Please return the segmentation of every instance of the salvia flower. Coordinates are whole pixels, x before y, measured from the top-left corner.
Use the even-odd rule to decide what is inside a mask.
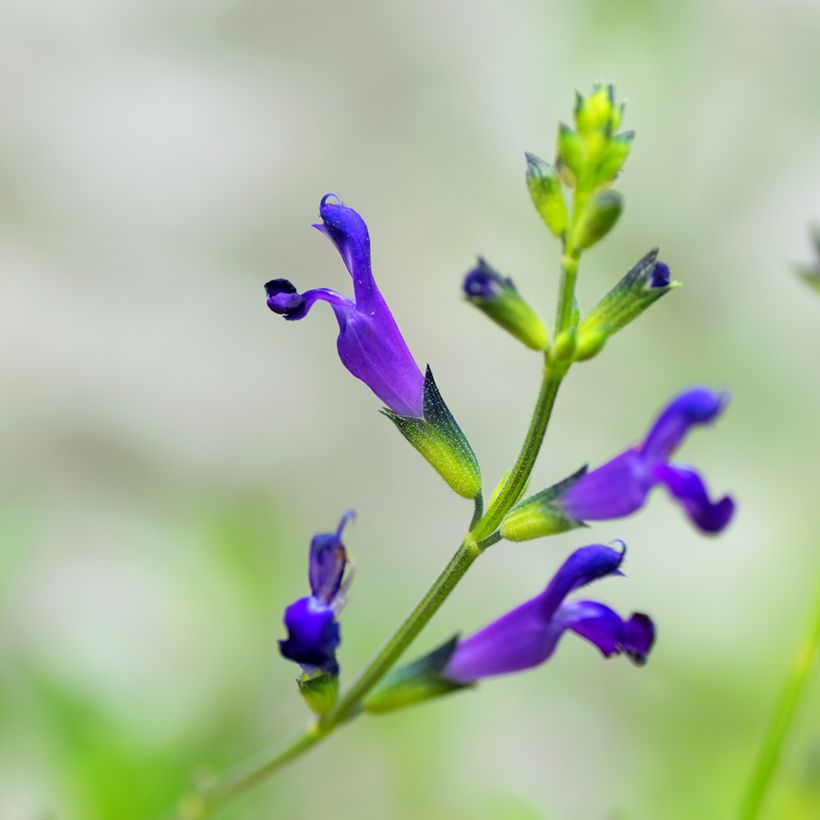
[[[482,488],[479,467],[471,447],[440,395],[429,366],[423,376],[408,348],[389,309],[376,284],[371,270],[370,241],[367,225],[355,210],[346,206],[333,194],[326,194],[320,202],[321,224],[313,225],[334,242],[353,280],[354,294],[353,300],[325,287],[301,292],[288,279],[276,279],[266,282],[267,304],[272,311],[291,321],[303,319],[317,301],[325,301],[331,306],[339,325],[337,349],[344,366],[371,389],[386,405],[385,413],[396,425],[400,431],[456,492],[467,498],[475,498]]]
[[[564,563],[542,593],[502,616],[471,636],[449,642],[418,661],[390,674],[365,703],[365,708],[373,712],[389,711],[475,683],[481,679],[517,672],[540,665],[551,657],[565,632],[570,631],[594,645],[606,659],[625,653],[637,666],[645,663],[655,639],[655,625],[647,615],[635,613],[624,619],[608,606],[596,601],[566,599],[574,591],[607,575],[619,575],[626,549],[600,545],[592,545],[575,550]]]
[[[593,471],[581,471],[563,482],[523,501],[512,510],[502,523],[501,532],[509,540],[524,540],[567,530],[589,521],[615,519],[630,515],[641,508],[654,486],[663,486],[682,507],[694,524],[703,532],[717,533],[729,524],[735,509],[734,501],[728,496],[712,502],[702,477],[692,468],[669,462],[692,427],[709,423],[718,417],[727,403],[727,395],[699,387],[690,389],[673,399],[658,416],[645,439]]]
[[[571,592],[607,575],[618,574],[625,550],[599,545],[591,545],[577,550],[568,558],[543,592],[488,625],[478,632],[458,642],[453,653],[442,672],[444,678],[461,684],[472,683],[483,678],[516,672],[539,665],[551,656],[564,632],[569,630],[595,645],[606,658],[624,653],[639,666],[645,662],[654,640],[655,629],[652,621],[645,615],[637,613],[624,620],[612,609],[595,601],[564,601]]]
[[[285,610],[284,621],[288,634],[287,638],[279,642],[280,653],[286,658],[299,664],[307,676],[322,674],[336,676],[339,670],[335,653],[341,641],[338,615],[345,602],[351,577],[348,554],[342,541],[342,533],[345,526],[355,515],[351,510],[343,515],[336,532],[316,534],[311,541],[309,563],[309,582],[311,594],[294,602]]]
[[[321,288],[300,293],[288,279],[274,279],[265,284],[268,308],[292,321],[303,319],[317,301],[325,301],[331,306],[339,325],[337,347],[342,363],[356,377],[365,383],[393,412],[403,416],[422,417],[424,377],[408,348],[391,313],[376,284],[371,270],[370,237],[364,220],[354,209],[347,207],[333,194],[326,194],[320,202],[321,223],[313,226],[331,239],[339,252],[353,280],[355,298],[351,299],[333,290]]]

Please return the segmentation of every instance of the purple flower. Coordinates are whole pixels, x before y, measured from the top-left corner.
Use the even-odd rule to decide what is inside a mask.
[[[331,239],[339,252],[353,280],[355,299],[351,299],[329,289],[321,288],[299,293],[292,283],[285,279],[273,279],[265,285],[268,307],[290,321],[303,319],[317,300],[326,301],[333,310],[339,325],[337,348],[343,364],[352,374],[361,380],[395,413],[401,416],[421,418],[423,414],[424,377],[408,348],[388,307],[377,287],[371,269],[369,233],[365,222],[355,210],[346,206],[333,194],[326,194],[319,205],[322,223],[313,226]]]
[[[578,521],[604,520],[628,516],[642,507],[650,491],[657,485],[662,485],[680,503],[695,525],[705,532],[719,532],[730,522],[735,508],[734,500],[726,496],[717,501],[710,500],[704,481],[696,471],[691,468],[670,463],[670,459],[683,441],[691,427],[711,422],[720,415],[728,400],[727,395],[713,392],[705,388],[692,388],[672,400],[660,414],[643,442],[625,451],[600,467],[584,475],[560,496],[559,505],[564,514]]]
[[[309,564],[309,580],[311,595],[296,601],[285,610],[284,621],[289,637],[279,642],[280,653],[286,658],[300,664],[305,672],[311,674],[320,672],[336,676],[339,668],[334,654],[340,643],[340,630],[337,617],[345,602],[347,589],[351,579],[348,571],[349,559],[341,538],[344,525],[356,515],[350,510],[342,518],[336,533],[318,533],[311,541]]]
[[[592,545],[578,549],[568,558],[542,593],[511,611],[473,635],[458,641],[440,677],[457,684],[470,684],[482,678],[516,672],[539,665],[551,656],[565,631],[569,630],[595,645],[606,658],[624,653],[639,665],[644,664],[654,641],[655,632],[654,624],[648,616],[637,613],[624,620],[613,609],[594,601],[565,601],[566,597],[575,590],[607,575],[620,574],[619,568],[624,556],[624,551],[601,545]]]

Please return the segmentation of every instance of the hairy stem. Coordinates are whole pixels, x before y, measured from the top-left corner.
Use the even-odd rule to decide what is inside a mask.
[[[811,614],[783,688],[772,719],[760,750],[755,767],[749,782],[740,814],[741,820],[754,820],[759,816],[767,791],[777,767],[790,729],[815,664],[820,648],[820,579],[817,580]]]

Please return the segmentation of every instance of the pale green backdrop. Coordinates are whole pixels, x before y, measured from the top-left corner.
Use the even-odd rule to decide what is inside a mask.
[[[820,5],[809,0],[490,2],[453,1],[309,3],[154,0],[11,3],[3,9],[0,43],[0,803],[2,820],[153,820],[172,804],[195,769],[234,763],[302,723],[293,667],[276,656],[282,607],[305,592],[307,543],[351,505],[360,515],[347,540],[359,568],[343,624],[342,669],[361,664],[430,582],[458,542],[471,512],[377,413],[379,402],[336,360],[333,316],[320,308],[301,324],[287,325],[266,310],[262,283],[273,276],[348,290],[350,284],[332,246],[311,229],[322,193],[335,191],[369,220],[378,279],[420,364],[427,362],[493,482],[509,464],[523,435],[538,379],[538,360],[460,300],[460,279],[479,252],[546,310],[556,288],[557,248],[531,208],[523,181],[524,150],[551,156],[557,121],[570,117],[574,90],[608,78],[628,100],[626,125],[639,133],[624,177],[625,213],[615,234],[585,258],[579,292],[586,306],[655,243],[685,287],[667,297],[593,362],[577,368],[563,391],[534,481],[544,486],[589,461],[598,463],[641,435],[662,401],[697,382],[733,390],[733,404],[717,426],[693,435],[681,457],[703,468],[715,492],[731,491],[740,503],[737,521],[721,539],[702,538],[660,493],[641,516],[538,542],[496,546],[480,561],[417,645],[422,650],[459,629],[473,629],[539,590],[568,551],[587,540],[626,539],[628,579],[603,581],[593,594],[620,608],[648,610],[658,622],[659,642],[647,668],[602,661],[581,641],[567,640],[547,667],[392,717],[360,720],[223,816],[227,818],[657,820],[730,819],[802,623],[819,555],[820,300],[792,275],[790,264],[809,258],[808,224],[820,217]],[[769,804],[771,819],[820,817],[820,681],[813,682]]]

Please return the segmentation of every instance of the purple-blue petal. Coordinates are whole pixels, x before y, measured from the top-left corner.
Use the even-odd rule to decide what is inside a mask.
[[[371,270],[370,238],[366,223],[357,211],[348,207],[334,194],[325,194],[320,203],[320,214],[323,224],[314,226],[330,238],[339,252],[353,280],[356,301],[362,310],[367,309],[371,299],[379,295]]]
[[[271,311],[283,316],[286,320],[295,321],[303,319],[317,301],[325,301],[329,303],[336,314],[348,312],[356,308],[353,301],[330,289],[320,288],[300,293],[289,280],[280,278],[269,281],[265,285],[268,306]]]
[[[311,541],[309,565],[309,581],[312,595],[317,601],[326,606],[332,606],[341,586],[348,562],[347,553],[341,538],[344,525],[355,515],[350,511],[344,515],[335,533],[319,533]]]
[[[478,265],[466,274],[463,284],[463,291],[467,297],[476,297],[484,299],[496,298],[502,295],[505,289],[512,287],[511,282],[503,277],[491,268],[483,259],[479,258]]]
[[[728,401],[728,395],[724,393],[717,393],[706,388],[697,387],[689,389],[672,400],[658,416],[640,449],[647,458],[666,461],[680,445],[692,426],[711,422],[721,413]]]
[[[645,615],[636,612],[625,621],[615,611],[603,604],[593,601],[576,601],[562,604],[554,619],[565,628],[569,629],[596,646],[605,657],[610,657],[625,653],[637,664],[643,665],[654,642],[655,630],[652,620]]]
[[[664,288],[668,287],[671,282],[671,272],[669,266],[665,263],[661,261],[655,261],[652,271],[649,284],[651,289]]]
[[[335,674],[339,671],[334,652],[340,643],[340,630],[333,609],[322,604],[312,597],[299,599],[285,610],[284,621],[289,637],[279,642],[280,652],[284,657],[297,663],[306,669],[317,669],[330,674]]]
[[[609,520],[630,515],[642,507],[654,482],[643,456],[637,449],[629,449],[603,465],[585,474],[565,492],[560,501],[562,509],[571,517],[581,521]]]
[[[362,381],[397,415],[421,418],[423,414],[424,377],[406,345],[389,310],[384,307],[371,313],[335,310],[340,329],[337,343],[337,348],[341,361],[351,373]]]
[[[538,665],[547,660],[554,650],[563,629],[544,616],[540,596],[525,603],[491,623],[475,634],[458,642],[455,650],[442,674],[446,679],[459,683],[470,683],[482,678],[516,672]]]
[[[666,487],[670,494],[681,503],[690,518],[697,527],[706,533],[717,533],[726,527],[733,516],[735,508],[734,502],[728,495],[714,502],[710,498],[704,482],[700,475],[693,469],[674,465],[659,464],[653,467],[654,478]]]

